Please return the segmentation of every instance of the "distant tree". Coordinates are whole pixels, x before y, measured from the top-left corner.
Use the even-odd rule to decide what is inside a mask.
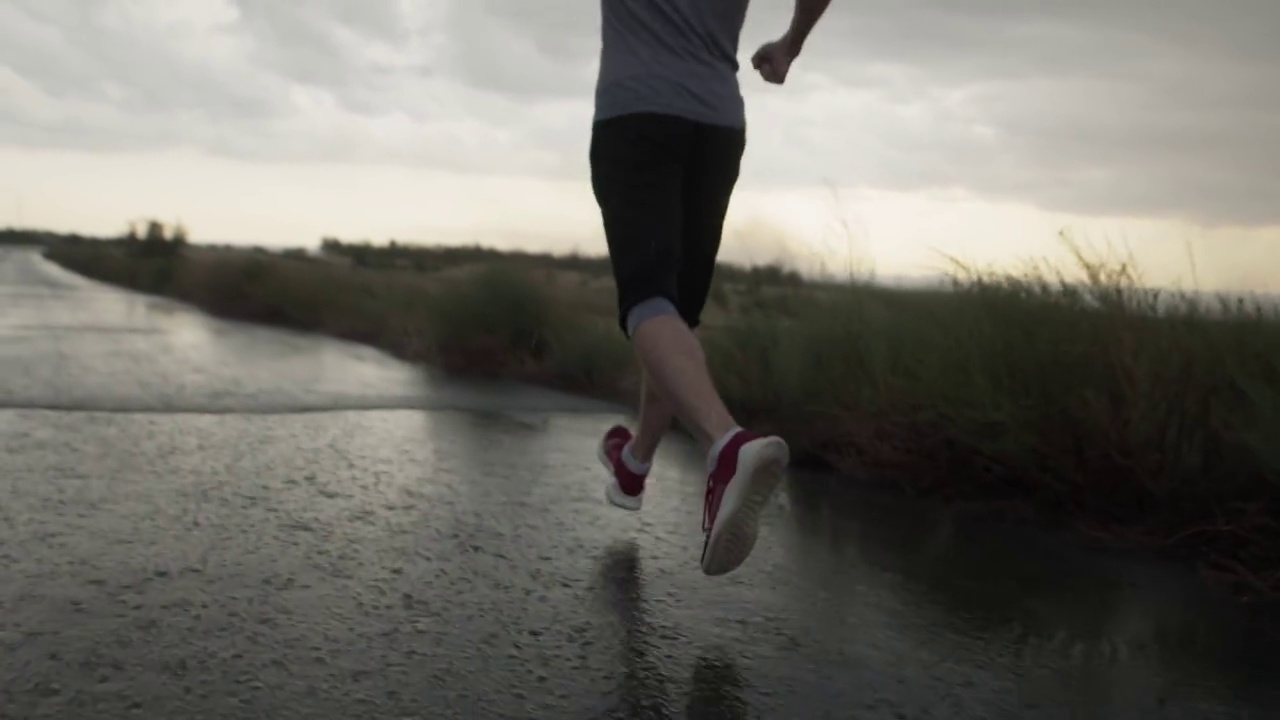
[[[138,222],[130,223],[130,239],[131,252],[143,257],[170,258],[181,254],[188,242],[187,229],[178,222],[171,230],[157,219],[147,219],[141,239],[137,239]]]

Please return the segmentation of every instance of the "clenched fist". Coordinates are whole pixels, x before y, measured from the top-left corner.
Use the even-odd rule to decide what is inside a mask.
[[[781,85],[785,82],[791,64],[798,55],[798,50],[788,36],[766,43],[760,47],[752,57],[752,65],[760,74],[762,78],[768,82]]]

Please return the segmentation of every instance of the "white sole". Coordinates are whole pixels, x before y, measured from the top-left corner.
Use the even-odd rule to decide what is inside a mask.
[[[612,467],[605,453],[603,440],[598,444],[597,455],[599,460],[605,471],[605,497],[610,504],[629,511],[638,511],[642,508],[643,492],[638,496],[630,496],[624,493],[614,476]]]
[[[707,538],[701,562],[704,574],[711,576],[723,575],[737,569],[753,551],[757,539],[760,514],[783,479],[790,459],[788,446],[781,438],[769,437],[746,444],[739,453],[739,473],[726,489],[713,527]]]

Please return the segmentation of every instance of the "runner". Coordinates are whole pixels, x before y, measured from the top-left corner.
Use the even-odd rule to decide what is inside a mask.
[[[590,151],[593,192],[601,211],[617,294],[619,326],[634,346],[644,381],[637,432],[618,425],[609,429],[599,445],[599,458],[610,474],[605,497],[617,506],[639,511],[654,452],[674,418],[679,417],[707,449],[707,488],[704,502],[702,568],[707,575],[720,575],[738,568],[755,546],[759,514],[783,477],[789,458],[788,446],[780,437],[759,435],[739,426],[715,389],[696,330],[710,289],[724,222],[745,147],[745,112],[737,77],[737,52],[749,0],[602,0],[602,46]],[[753,67],[770,83],[781,84],[830,0],[796,0],[791,25],[779,40],[764,44],[752,57]]]

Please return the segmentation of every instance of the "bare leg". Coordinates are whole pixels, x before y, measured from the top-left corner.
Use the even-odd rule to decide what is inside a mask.
[[[655,385],[658,393],[668,401],[670,408],[707,448],[738,426],[723,402],[713,383],[700,342],[681,317],[674,315],[658,315],[642,322],[635,328],[632,339],[648,385]]]
[[[661,394],[653,381],[644,373],[638,428],[631,445],[631,456],[642,464],[650,464],[663,435],[668,431],[675,416],[672,406]]]

